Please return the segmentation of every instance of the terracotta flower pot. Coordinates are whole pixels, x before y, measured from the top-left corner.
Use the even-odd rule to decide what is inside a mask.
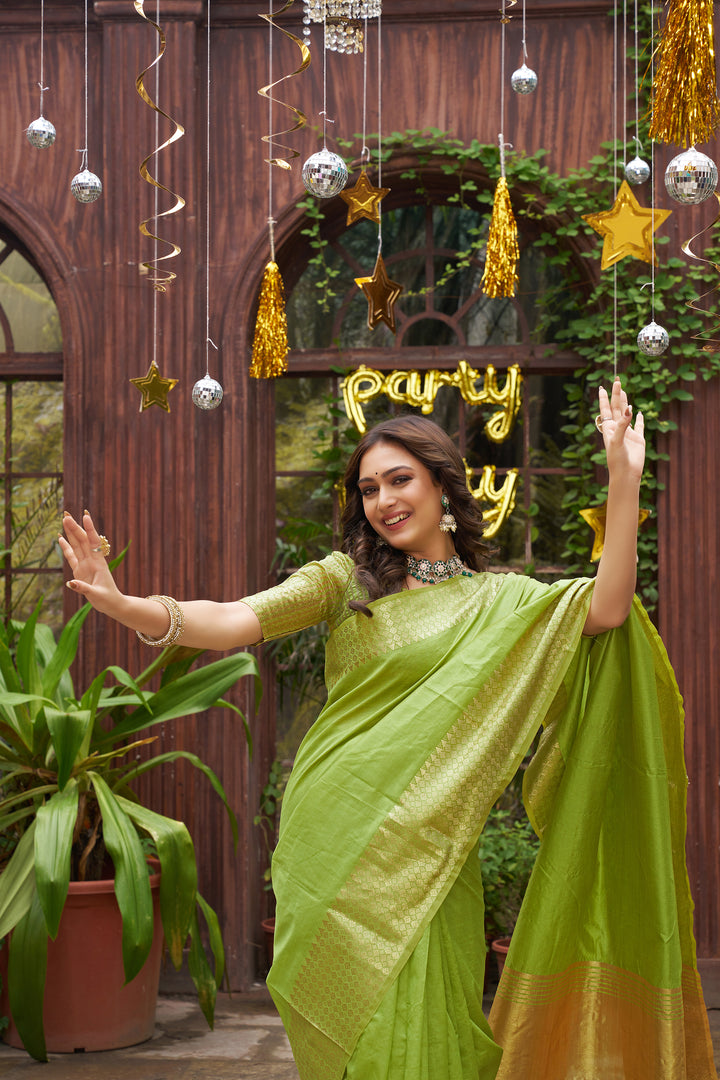
[[[71,882],[56,941],[48,941],[48,961],[43,1014],[46,1045],[49,1052],[99,1051],[120,1048],[142,1042],[152,1037],[159,982],[163,935],[159,907],[159,873],[150,877],[153,898],[154,936],[150,954],[142,971],[125,986],[121,947],[122,920],[115,896],[113,881]],[[0,996],[0,1016],[9,1014],[7,987],[7,948],[7,944],[0,951],[0,976],[3,984]],[[24,1048],[11,1017],[3,1037],[13,1047]]]
[[[510,946],[511,938],[510,936],[497,939],[491,942],[491,947],[495,955],[498,968],[499,976],[502,976],[506,957]]]

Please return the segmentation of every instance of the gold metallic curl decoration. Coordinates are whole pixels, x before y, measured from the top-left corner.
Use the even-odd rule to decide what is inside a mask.
[[[307,117],[300,109],[271,95],[270,91],[284,81],[302,73],[311,64],[311,55],[310,50],[302,40],[275,22],[276,18],[281,15],[291,7],[295,0],[287,0],[286,4],[278,11],[271,15],[261,13],[259,17],[268,22],[271,27],[277,29],[292,41],[300,48],[302,61],[297,69],[262,87],[258,91],[259,95],[290,110],[296,116],[296,121],[293,126],[276,133],[272,133],[262,136],[262,141],[266,142],[271,148],[277,140],[277,136],[284,136],[301,129],[306,123]],[[265,160],[268,165],[274,165],[286,170],[291,169],[290,160],[300,155],[298,151],[284,144],[277,144],[289,155],[288,159],[280,156],[272,156]]]
[[[720,212],[711,223],[681,245],[683,253],[690,258],[713,267],[720,275],[720,264],[693,253],[690,245],[705,233],[713,231],[720,221]],[[720,323],[716,323],[715,327],[711,330],[692,335],[693,340],[706,343],[702,345],[702,351],[710,353],[720,352],[720,338],[709,336],[720,331]],[[708,308],[700,306],[700,302],[710,296],[717,293],[719,287],[715,286],[692,300],[686,301],[686,306],[702,315],[717,318],[717,313]],[[715,191],[713,195],[720,206],[720,195]]]
[[[141,177],[156,189],[164,191],[176,200],[173,206],[142,221],[139,227],[141,233],[152,240],[161,242],[170,246],[172,250],[166,254],[140,264],[153,276],[149,279],[156,291],[165,292],[167,284],[173,281],[177,276],[173,271],[159,266],[160,262],[176,257],[181,251],[180,245],[156,235],[148,227],[149,222],[174,214],[185,206],[184,198],[161,183],[151,175],[147,165],[150,159],[184,136],[185,128],[165,112],[152,100],[144,85],[144,79],[148,72],[161,60],[166,48],[166,37],[160,25],[152,20],[144,11],[144,0],[133,0],[136,12],[153,27],[159,36],[160,49],[157,56],[136,78],[136,89],[141,98],[158,114],[166,118],[175,128],[170,137],[148,154],[141,163],[139,169]]]

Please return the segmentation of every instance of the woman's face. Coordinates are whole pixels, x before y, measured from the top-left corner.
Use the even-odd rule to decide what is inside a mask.
[[[397,442],[378,442],[364,454],[360,462],[358,485],[366,517],[372,528],[389,544],[411,554],[443,558],[453,547],[452,542],[438,528],[443,511],[441,504],[442,489],[428,469],[415,457]]]

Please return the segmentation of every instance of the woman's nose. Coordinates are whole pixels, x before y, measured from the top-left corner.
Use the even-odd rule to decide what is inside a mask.
[[[395,494],[392,487],[389,485],[381,485],[379,490],[378,499],[378,504],[380,508],[384,508],[394,505],[395,501]]]

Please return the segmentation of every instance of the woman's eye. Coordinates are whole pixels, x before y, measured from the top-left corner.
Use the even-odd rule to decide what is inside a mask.
[[[375,489],[371,487],[360,490],[361,497],[365,498],[374,493]]]
[[[408,476],[401,475],[395,477],[394,480],[395,483],[405,483],[412,479]]]

